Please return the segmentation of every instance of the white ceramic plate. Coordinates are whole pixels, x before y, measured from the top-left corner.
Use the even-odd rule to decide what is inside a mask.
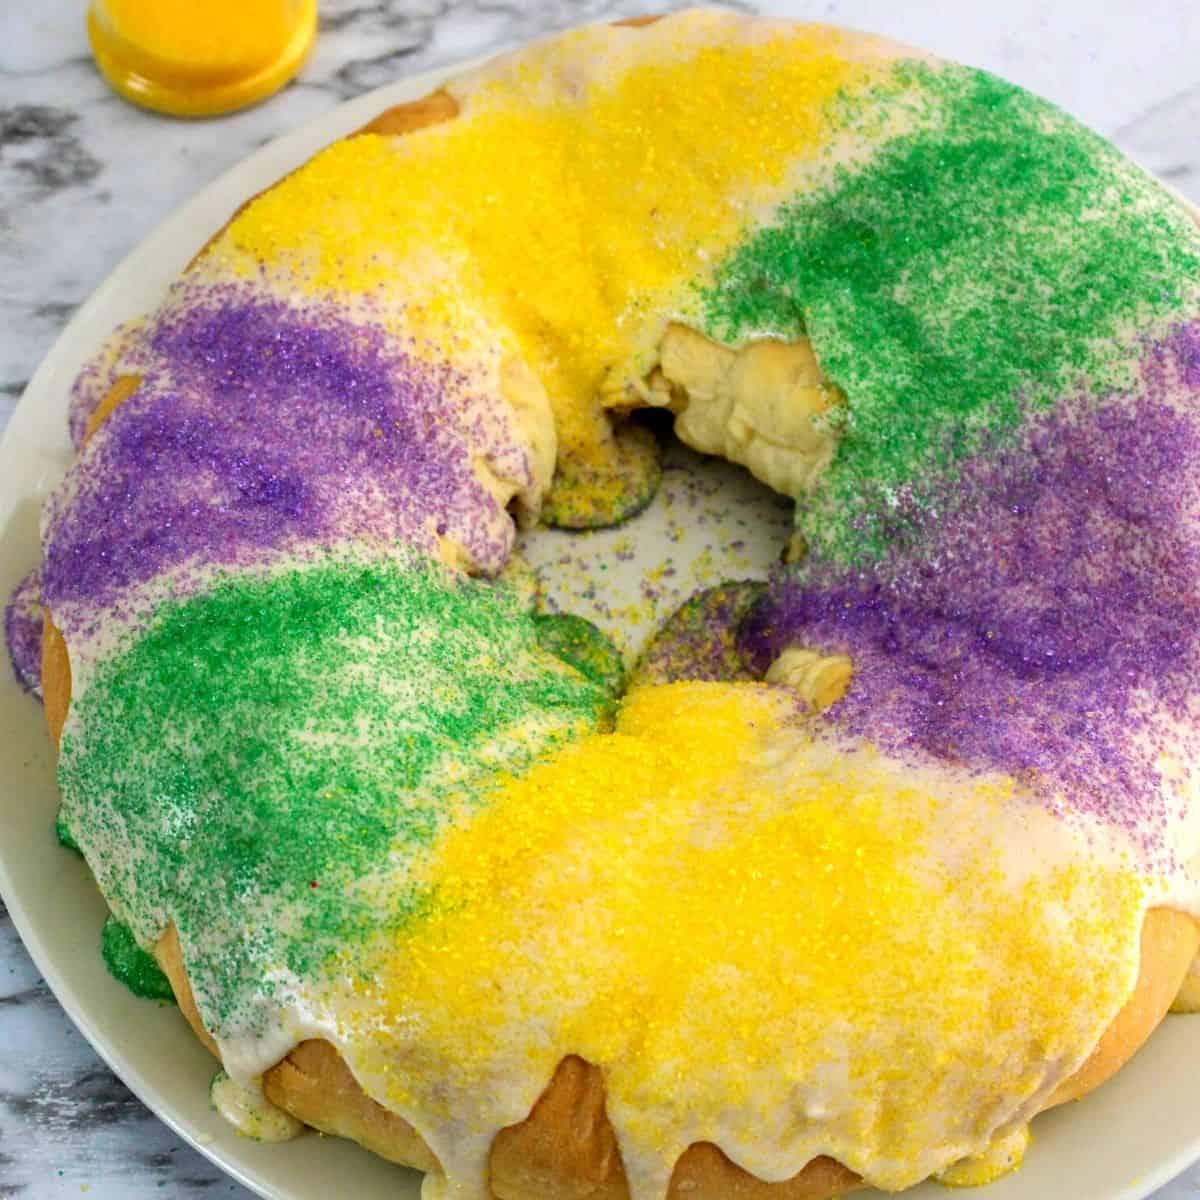
[[[0,666],[0,890],[25,944],[63,1007],[103,1058],[160,1118],[243,1184],[272,1200],[325,1200],[334,1195],[364,1200],[416,1200],[421,1176],[393,1166],[340,1139],[307,1136],[283,1146],[260,1145],[237,1136],[208,1105],[208,1085],[215,1066],[175,1009],[137,999],[108,975],[98,950],[106,908],[84,865],[55,841],[52,823],[58,802],[52,756],[40,709]],[[118,322],[151,309],[186,262],[243,200],[388,106],[426,94],[451,72],[438,72],[410,79],[361,97],[262,149],[199,193],[132,252],[73,318],[30,382],[0,446],[0,598],[38,561],[37,521],[40,505],[73,458],[66,427],[67,394],[78,369]],[[605,626],[631,652],[656,620],[670,612],[693,588],[725,578],[761,575],[785,539],[787,508],[737,470],[680,453],[672,456],[663,492],[649,511],[618,530],[577,536],[538,530],[525,545],[548,594]],[[1140,1200],[1200,1156],[1200,1109],[1196,1102],[1196,1078],[1200,1071],[1200,1018],[1169,1018],[1128,1068],[1088,1100],[1037,1120],[1034,1147],[1021,1171],[980,1193],[981,1200],[1043,1200],[1066,1196],[1105,1200]],[[581,566],[604,562],[596,595],[580,595]],[[927,1185],[909,1195],[944,1200],[945,1190]]]

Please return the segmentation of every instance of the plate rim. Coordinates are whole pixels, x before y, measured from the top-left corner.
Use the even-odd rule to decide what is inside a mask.
[[[507,43],[487,53],[452,62],[410,75],[346,100],[267,141],[217,175],[165,216],[120,259],[71,317],[37,365],[23,391],[0,440],[0,465],[13,453],[39,400],[61,405],[65,430],[66,394],[55,397],[54,378],[64,362],[81,361],[97,348],[93,328],[100,316],[123,307],[117,298],[129,279],[137,276],[145,263],[161,255],[170,261],[181,256],[180,246],[194,254],[213,232],[200,217],[229,200],[224,223],[247,195],[245,181],[264,178],[266,187],[335,139],[346,135],[391,105],[419,98],[448,80],[506,53],[514,47]],[[0,894],[23,946],[68,1018],[113,1073],[153,1115],[220,1170],[264,1200],[290,1200],[290,1195],[190,1126],[188,1117],[162,1096],[127,1050],[115,1042],[88,1013],[88,1004],[67,979],[52,950],[35,927],[31,909],[15,886],[0,838]],[[1200,1116],[1194,1133],[1178,1150],[1161,1158],[1150,1170],[1111,1193],[1110,1200],[1144,1200],[1200,1158]],[[1200,224],[1200,207],[1166,181],[1148,173]],[[7,489],[0,484],[0,500]]]
[[[31,374],[0,440],[0,464],[15,445],[33,408],[46,392],[53,402],[52,379],[60,359],[73,357],[78,345],[91,340],[88,334],[97,317],[114,307],[114,297],[146,259],[189,243],[194,254],[222,225],[202,233],[196,218],[231,194],[246,198],[244,179],[270,173],[273,181],[392,105],[418,99],[448,80],[511,50],[507,44],[491,52],[466,58],[398,79],[340,103],[273,138],[218,174],[165,216],[123,256],[73,314]],[[185,1118],[160,1098],[155,1087],[122,1047],[115,1044],[87,1014],[85,1003],[65,977],[52,951],[37,931],[27,905],[21,900],[0,846],[0,897],[28,955],[74,1026],[114,1074],[155,1117],[227,1175],[265,1200],[288,1200],[269,1181],[261,1179],[190,1128]],[[224,220],[230,219],[240,200],[234,199]],[[68,406],[62,402],[64,430]]]

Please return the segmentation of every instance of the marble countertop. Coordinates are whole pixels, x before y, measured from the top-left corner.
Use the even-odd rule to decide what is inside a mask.
[[[570,25],[672,6],[653,0],[321,0],[321,33],[313,58],[289,89],[255,109],[216,121],[184,124],[137,111],[111,93],[92,67],[83,30],[84,0],[0,4],[0,280],[0,430],[7,423],[29,377],[71,314],[132,246],[195,190],[267,140],[374,86]],[[1057,101],[1193,199],[1200,202],[1200,6],[1192,0],[1062,0],[953,5],[934,0],[777,0],[745,7],[868,28],[995,71]],[[65,1016],[30,961],[0,905],[0,1200],[17,1197],[136,1200],[165,1195],[250,1196],[152,1116],[101,1062]],[[1157,1193],[1156,1200],[1179,1200],[1200,1194],[1200,1165]]]

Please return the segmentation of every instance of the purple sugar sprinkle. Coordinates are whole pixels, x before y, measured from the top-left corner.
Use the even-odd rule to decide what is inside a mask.
[[[1170,382],[1173,374],[1178,376],[1185,388],[1200,394],[1200,321],[1180,326],[1169,339],[1151,348],[1146,374],[1151,386],[1160,390],[1171,386]]]
[[[103,372],[96,362],[88,364],[77,378],[71,390],[68,411],[68,429],[71,442],[76,451],[82,448],[88,424],[100,402],[113,383],[111,373]]]
[[[84,367],[75,380],[71,390],[68,409],[68,429],[72,444],[77,451],[82,448],[89,420],[121,373],[135,371],[141,368],[138,352],[140,345],[138,333],[140,322],[133,321],[117,326],[99,351]]]
[[[36,568],[21,580],[6,606],[4,623],[6,644],[16,677],[22,688],[40,700],[42,696],[41,673],[41,656],[42,624],[40,571]]]
[[[631,687],[689,680],[708,681],[751,680],[755,677],[738,654],[735,631],[762,593],[766,585],[755,581],[728,581],[695,593],[667,620],[651,642],[634,670]]]
[[[452,368],[418,362],[397,350],[381,329],[348,322],[327,306],[297,307],[252,297],[244,287],[211,288],[168,309],[145,334],[143,386],[118,409],[88,446],[49,511],[43,594],[56,615],[64,602],[107,608],[122,589],[175,567],[246,562],[260,550],[367,537],[436,552],[435,529],[457,539],[484,568],[500,567],[512,542],[510,522],[496,522],[497,506],[472,473],[470,440],[510,472],[528,473],[527,460],[471,418],[469,384]]]
[[[909,532],[875,568],[862,572],[813,563],[782,582],[742,625],[739,647],[760,672],[786,645],[799,643],[852,656],[856,672],[849,693],[827,716],[844,731],[864,736],[893,753],[916,753],[1016,775],[1060,806],[1125,827],[1151,854],[1160,850],[1167,809],[1155,756],[1168,745],[1186,761],[1200,750],[1191,731],[1200,676],[1200,327],[1197,322],[1152,348],[1138,395],[1088,402],[1032,423],[1022,448],[973,459],[926,507],[900,513]],[[1173,732],[1174,720],[1189,721],[1189,732]]]

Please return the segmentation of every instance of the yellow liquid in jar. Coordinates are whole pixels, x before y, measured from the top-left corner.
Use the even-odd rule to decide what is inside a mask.
[[[274,93],[298,71],[312,46],[316,27],[316,0],[136,0],[94,0],[88,12],[88,31],[96,63],[107,80],[122,96],[142,106],[180,116],[206,116],[241,108]]]

